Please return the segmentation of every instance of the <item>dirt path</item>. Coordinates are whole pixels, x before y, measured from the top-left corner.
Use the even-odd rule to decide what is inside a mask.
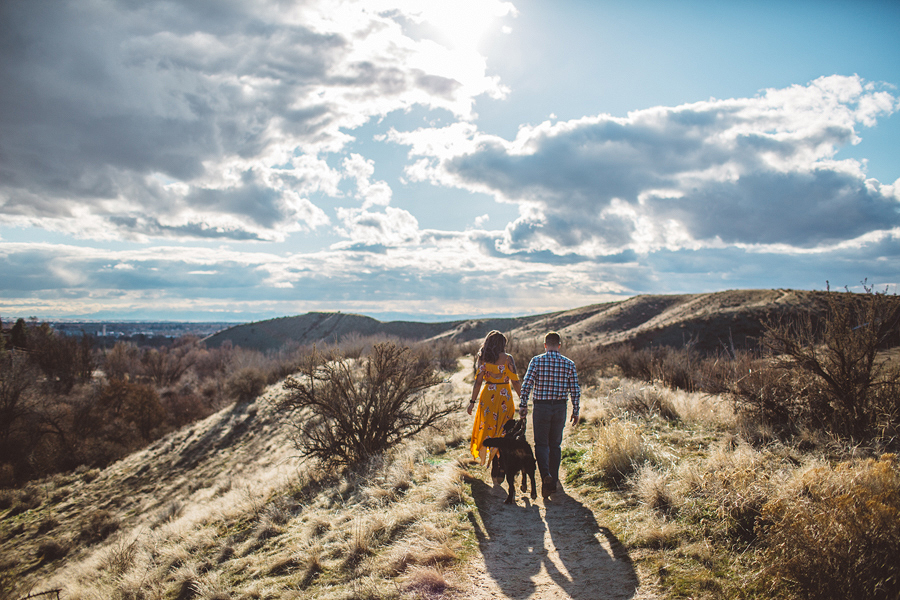
[[[465,573],[470,586],[466,597],[475,599],[552,600],[563,599],[586,600],[616,600],[623,599],[650,600],[656,597],[648,587],[640,585],[626,548],[585,503],[573,492],[564,490],[545,500],[539,496],[534,500],[517,488],[516,505],[503,504],[507,494],[505,481],[501,486],[494,486],[487,469],[476,464],[468,470],[473,476],[469,481],[482,522],[472,518],[481,554],[472,560]],[[464,369],[451,378],[455,390],[471,392],[471,382],[464,382]],[[527,437],[534,444],[529,416]]]
[[[517,490],[517,506],[503,504],[506,494],[505,489],[477,479],[470,482],[484,524],[474,523],[482,555],[471,563],[467,574],[471,582],[470,598],[485,599],[508,598],[518,600],[530,599],[543,600],[562,599],[605,600],[655,597],[647,590],[639,590],[639,582],[626,549],[618,540],[577,497],[565,492],[554,494],[549,500],[534,500]],[[476,466],[473,471],[482,470]]]

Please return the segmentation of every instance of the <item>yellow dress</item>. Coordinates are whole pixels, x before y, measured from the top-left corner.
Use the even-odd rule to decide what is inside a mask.
[[[473,428],[471,443],[471,454],[484,465],[489,457],[482,444],[485,439],[491,437],[500,437],[502,433],[502,428],[506,421],[514,416],[516,411],[510,381],[518,381],[517,375],[504,365],[497,365],[490,363],[483,363],[478,367],[478,372],[482,377],[482,383]],[[492,453],[497,449],[491,449]]]

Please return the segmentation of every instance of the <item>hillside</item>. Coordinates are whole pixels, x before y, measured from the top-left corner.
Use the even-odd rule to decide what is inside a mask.
[[[459,341],[466,341],[482,337],[492,329],[510,330],[518,328],[541,317],[503,318],[432,323],[402,321],[384,322],[365,316],[343,313],[312,312],[303,315],[279,318],[230,327],[205,339],[207,346],[217,347],[229,341],[235,346],[264,351],[278,349],[287,344],[304,345],[323,342],[334,343],[350,335],[369,336],[389,336],[407,340],[423,340],[447,336]]]
[[[31,488],[30,509],[0,511],[0,599],[18,600],[31,594],[57,590],[65,600],[97,598],[161,598],[222,600],[292,598],[477,599],[535,597],[552,600],[593,598],[600,585],[614,598],[655,599],[652,587],[641,583],[624,545],[576,495],[560,495],[554,502],[522,500],[516,508],[502,504],[506,493],[485,483],[486,470],[471,461],[467,449],[469,421],[461,407],[445,431],[423,434],[358,474],[324,472],[298,461],[291,443],[292,421],[298,417],[274,409],[284,390],[276,384],[254,402],[235,405],[169,436],[105,469],[55,476]],[[428,393],[457,399],[471,388],[470,369],[462,368]],[[536,563],[531,555],[535,543],[547,548]]]
[[[600,345],[628,342],[640,347],[651,345],[680,346],[691,340],[699,350],[710,351],[729,343],[737,347],[754,346],[766,319],[780,315],[793,315],[806,311],[818,312],[823,308],[824,292],[792,290],[731,290],[713,293],[674,295],[639,295],[623,301],[598,304],[570,310],[517,318],[476,319],[437,323],[424,323],[404,321],[383,322],[364,316],[340,313],[310,313],[235,326],[206,338],[207,345],[215,347],[229,341],[236,346],[266,351],[277,349],[286,344],[302,345],[325,342],[336,342],[350,335],[368,336],[383,335],[414,341],[448,338],[460,342],[482,339],[491,329],[498,329],[517,339],[536,338],[551,330],[560,331],[564,339]]]

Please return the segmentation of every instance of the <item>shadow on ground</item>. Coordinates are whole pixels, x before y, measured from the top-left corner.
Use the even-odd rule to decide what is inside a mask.
[[[609,529],[599,524],[593,512],[575,498],[565,493],[554,494],[553,499],[533,501],[521,492],[517,492],[517,505],[504,505],[506,492],[472,476],[467,478],[482,522],[473,514],[468,515],[474,527],[489,578],[495,582],[506,597],[519,599],[567,597],[576,600],[628,599],[634,596],[638,586],[638,579],[626,548]]]

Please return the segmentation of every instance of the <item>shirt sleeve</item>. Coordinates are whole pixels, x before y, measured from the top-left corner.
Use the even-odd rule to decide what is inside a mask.
[[[532,358],[527,369],[522,383],[520,401],[520,408],[527,408],[528,398],[532,387],[534,383],[535,358]]]
[[[579,414],[580,410],[580,398],[581,392],[576,369],[573,362],[571,368],[570,379],[569,381],[568,390],[571,396],[573,416]]]

